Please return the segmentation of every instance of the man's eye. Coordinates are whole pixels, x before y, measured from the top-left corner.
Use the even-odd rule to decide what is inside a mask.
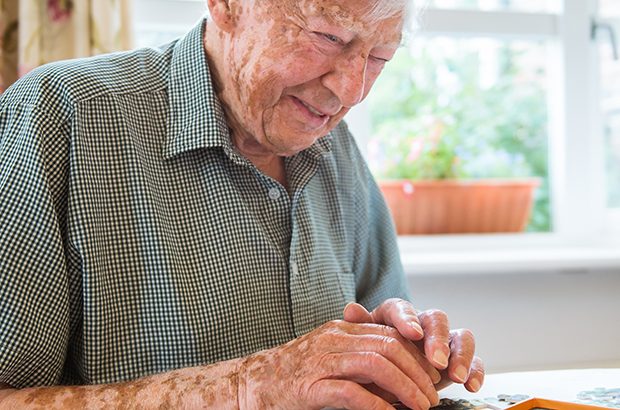
[[[321,33],[323,37],[327,40],[332,43],[341,43],[341,39],[339,37],[326,33]]]
[[[384,64],[390,61],[389,59],[386,59],[374,56],[370,56],[370,58],[378,63],[383,64]]]

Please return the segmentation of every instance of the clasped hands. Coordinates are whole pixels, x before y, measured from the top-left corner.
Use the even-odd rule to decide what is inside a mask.
[[[344,308],[344,321],[332,321],[284,345],[249,356],[239,368],[239,408],[244,409],[274,408],[289,409],[321,409],[326,407],[358,410],[393,409],[392,403],[398,401],[415,410],[425,410],[439,402],[437,391],[454,382],[461,383],[471,392],[479,390],[484,378],[483,362],[474,354],[475,344],[473,334],[467,329],[450,330],[447,315],[439,310],[416,312],[411,303],[400,299],[389,299],[371,312],[355,302]]]

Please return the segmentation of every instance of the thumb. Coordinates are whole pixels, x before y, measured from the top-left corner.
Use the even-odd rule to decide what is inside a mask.
[[[344,320],[353,323],[374,323],[371,314],[360,304],[352,302],[345,307],[343,312]]]

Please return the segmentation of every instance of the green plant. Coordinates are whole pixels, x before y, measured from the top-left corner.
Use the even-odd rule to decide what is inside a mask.
[[[413,117],[391,121],[381,124],[371,145],[371,163],[377,175],[382,178],[419,180],[506,177],[527,177],[532,175],[532,169],[523,156],[518,153],[510,153],[503,149],[487,149],[483,151],[469,149],[467,141],[461,138],[457,127],[443,119],[437,118],[421,118]]]
[[[424,179],[451,179],[463,177],[457,150],[457,145],[442,133],[446,126],[440,121],[434,121],[426,126],[425,121],[418,121],[413,118],[406,118],[382,124],[378,132],[379,137],[375,142],[375,153],[381,150],[384,159],[381,163],[380,176],[387,178],[396,178],[417,180]],[[385,141],[384,145],[378,141]]]
[[[484,81],[486,73],[481,72],[481,52],[467,48],[459,43],[447,52],[441,49],[451,45],[444,43],[437,45],[419,41],[417,48],[399,50],[393,61],[388,64],[369,97],[373,136],[369,150],[369,164],[378,178],[434,179],[451,178],[538,177],[542,184],[537,190],[530,231],[548,231],[551,227],[547,157],[547,116],[544,86],[544,73],[538,68],[525,70],[521,65],[522,54],[526,52],[505,42],[493,46],[495,50],[496,75],[493,81]],[[538,60],[526,54],[526,63]]]

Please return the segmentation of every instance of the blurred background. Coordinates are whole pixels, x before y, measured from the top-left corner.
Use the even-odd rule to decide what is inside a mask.
[[[349,113],[346,119],[378,181],[412,181],[399,185],[408,205],[390,205],[395,215],[418,198],[419,181],[452,180],[468,186],[475,180],[507,181],[537,180],[523,224],[517,230],[493,232],[471,228],[464,232],[401,234],[399,243],[415,304],[421,308],[436,307],[447,311],[455,327],[469,327],[477,334],[479,351],[491,372],[582,367],[620,367],[620,92],[620,0],[430,0],[421,4],[404,42],[364,102]],[[4,0],[0,22],[2,33],[0,82],[5,89],[20,75],[45,62],[141,47],[156,47],[183,35],[205,15],[205,0],[53,0],[28,2]],[[485,208],[478,202],[469,206],[457,199],[451,208],[479,210],[485,218],[499,208],[500,219],[515,200]],[[469,214],[456,217],[443,212],[440,219],[470,218]],[[445,209],[441,205],[429,205],[429,209]]]

